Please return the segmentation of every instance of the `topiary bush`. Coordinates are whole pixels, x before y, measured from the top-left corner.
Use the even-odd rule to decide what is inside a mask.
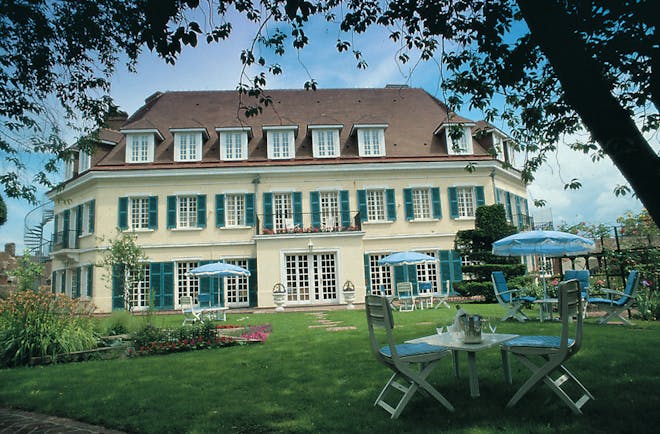
[[[0,367],[10,367],[28,364],[33,357],[53,356],[64,353],[94,349],[97,345],[98,341],[91,315],[92,308],[87,304],[62,294],[55,295],[46,289],[36,291],[15,291],[6,299],[0,301]]]

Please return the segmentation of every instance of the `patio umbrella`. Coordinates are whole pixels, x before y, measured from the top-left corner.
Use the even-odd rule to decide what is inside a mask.
[[[589,253],[595,251],[595,244],[592,240],[576,235],[559,231],[552,231],[534,230],[515,234],[501,239],[493,243],[492,254],[500,256],[521,256],[532,255],[543,256],[545,265],[545,257],[556,257],[580,255]],[[544,277],[543,281],[544,291],[544,298],[547,298],[546,282]]]
[[[221,277],[244,276],[249,276],[251,275],[250,271],[239,266],[222,262],[218,262],[214,263],[206,264],[192,269],[185,273],[188,276],[193,276],[202,277],[206,276],[211,277]]]
[[[405,251],[391,254],[382,258],[378,262],[378,266],[389,266],[414,265],[432,262],[437,262],[438,259],[432,256],[414,251]],[[408,268],[404,266],[404,277],[405,281],[409,281]]]

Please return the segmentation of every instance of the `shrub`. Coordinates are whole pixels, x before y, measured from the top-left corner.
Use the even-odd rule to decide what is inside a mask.
[[[0,300],[0,366],[14,366],[28,364],[32,357],[54,356],[58,354],[92,349],[96,347],[98,340],[94,327],[89,306],[62,294],[54,295],[49,290],[41,290],[37,292],[29,291],[15,291],[6,300]]]
[[[649,287],[641,284],[637,292],[637,304],[638,312],[636,316],[643,320],[651,320],[660,319],[660,297],[657,292],[653,290]]]
[[[134,319],[129,311],[122,310],[113,312],[110,317],[105,320],[102,327],[102,333],[108,336],[127,334],[136,329],[133,325]]]

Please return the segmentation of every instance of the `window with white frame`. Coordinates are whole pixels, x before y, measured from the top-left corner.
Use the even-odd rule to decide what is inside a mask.
[[[247,159],[247,152],[248,132],[240,130],[229,130],[225,131],[219,131],[220,151],[220,159],[226,161],[243,160]]]
[[[385,190],[367,190],[366,193],[367,217],[367,221],[386,221],[386,201]]]
[[[337,157],[340,155],[339,140],[339,129],[335,128],[316,128],[312,130],[313,154],[315,158],[328,158]]]
[[[64,175],[65,179],[69,179],[73,177],[74,175],[74,161],[72,160],[68,160],[66,161],[65,162]]]
[[[197,203],[197,195],[191,196],[177,196],[177,228],[193,228],[197,227],[197,212],[198,208]]]
[[[273,129],[271,130],[267,130],[268,154],[268,159],[290,159],[295,157],[295,129]]]
[[[129,282],[131,282],[131,292],[130,297],[131,307],[139,310],[143,310],[149,307],[150,270],[149,264],[143,264],[138,270],[127,270]]]
[[[341,225],[339,202],[339,192],[334,191],[334,192],[319,192],[320,214],[320,223],[322,228],[334,228]]]
[[[129,219],[130,229],[136,230],[139,229],[149,229],[149,197],[131,197],[129,200]]]
[[[391,267],[383,267],[378,264],[378,261],[388,255],[384,254],[371,254],[369,257],[369,276],[371,291],[378,294],[380,291],[382,295],[393,295],[393,284],[391,272]]]
[[[357,130],[359,155],[362,157],[368,157],[385,156],[384,128],[380,127],[373,127],[371,128],[360,128]]]
[[[87,235],[91,233],[90,228],[89,222],[90,218],[89,218],[91,210],[91,206],[92,202],[88,201],[89,202],[84,203],[82,207],[82,220],[81,235]]]
[[[189,296],[195,298],[199,291],[199,277],[187,275],[190,270],[198,266],[198,261],[183,261],[176,263],[176,285],[177,305],[182,296]]]
[[[91,155],[84,151],[85,150],[80,150],[79,153],[78,162],[79,160],[78,169],[78,173],[81,173],[90,169],[91,165]]]
[[[456,190],[458,203],[458,207],[459,217],[475,217],[475,198],[474,187],[457,187]]]
[[[241,306],[247,306],[249,301],[249,280],[248,276],[230,276],[225,278],[226,302],[228,306],[238,307]],[[248,263],[247,259],[229,259],[224,261],[229,264],[235,265],[247,269],[248,267]]]
[[[502,136],[497,133],[493,132],[492,134],[493,142],[493,147],[496,154],[496,158],[501,161],[505,161],[504,150],[504,144]]]
[[[225,197],[225,218],[226,226],[245,226],[245,194],[227,194]]]
[[[273,196],[273,214],[274,228],[278,230],[294,228],[293,219],[292,194],[290,193],[275,193]]]
[[[81,280],[79,286],[80,284],[80,297],[85,298],[89,297],[90,293],[90,289],[88,286],[88,280],[89,266],[85,266],[81,267]]]
[[[126,151],[126,163],[139,163],[152,162],[154,153],[153,146],[154,148],[154,134],[127,134],[126,137],[127,144]]]
[[[412,190],[413,212],[413,216],[415,220],[422,219],[430,219],[432,216],[432,212],[431,193],[429,188],[416,188]]]
[[[446,141],[449,155],[468,155],[473,153],[473,148],[471,128],[466,126],[457,126],[449,126],[445,128],[446,136]]]
[[[174,157],[175,161],[200,161],[202,158],[202,132],[174,132]]]
[[[437,292],[438,288],[438,262],[427,262],[425,263],[417,264],[416,267],[417,280],[418,284],[422,282],[428,282],[432,283],[432,292]],[[426,251],[421,253],[423,253],[433,257],[437,257],[437,251]]]

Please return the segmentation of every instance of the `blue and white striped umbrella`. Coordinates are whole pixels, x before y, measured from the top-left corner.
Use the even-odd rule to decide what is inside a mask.
[[[413,251],[405,251],[391,254],[382,258],[378,261],[378,265],[382,266],[386,266],[413,265],[432,262],[437,262],[437,258],[432,256],[417,252]]]
[[[212,263],[203,265],[192,269],[187,272],[185,275],[194,276],[230,277],[233,276],[250,276],[250,271],[239,266],[222,262]]]
[[[564,232],[536,230],[532,231],[522,232],[503,238],[493,243],[492,254],[500,256],[518,256],[533,255],[553,257],[570,256],[576,256],[590,253],[595,250],[595,245],[594,241],[580,236]]]

